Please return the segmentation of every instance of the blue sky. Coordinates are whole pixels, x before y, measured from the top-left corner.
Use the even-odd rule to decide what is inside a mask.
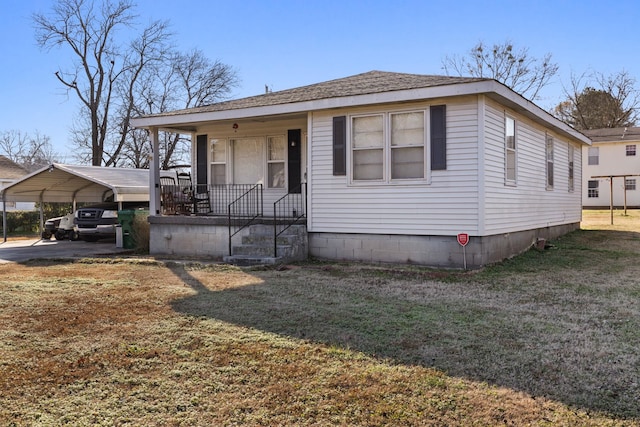
[[[548,1],[396,0],[392,1],[320,0],[245,1],[241,0],[139,0],[137,9],[142,23],[158,19],[170,21],[179,48],[183,50],[200,49],[211,59],[217,59],[236,68],[242,84],[233,91],[233,98],[262,94],[266,84],[276,91],[375,70],[427,74],[443,74],[442,61],[445,56],[465,53],[480,40],[489,45],[510,40],[518,47],[528,47],[530,55],[539,58],[549,52],[560,68],[559,74],[537,103],[546,110],[563,100],[562,85],[569,85],[570,75],[593,71],[609,74],[624,70],[640,81],[639,34],[636,27],[640,17],[640,4],[637,0],[603,1]],[[67,97],[53,73],[71,57],[64,49],[44,53],[36,46],[31,13],[50,11],[54,0],[4,0],[0,12],[3,24],[0,28],[0,50],[3,60],[0,69],[0,132],[12,130],[48,135],[61,161],[72,162],[68,155],[73,149],[69,131],[79,106],[75,98]]]

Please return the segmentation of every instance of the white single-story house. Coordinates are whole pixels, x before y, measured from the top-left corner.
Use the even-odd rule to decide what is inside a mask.
[[[636,208],[640,206],[640,127],[623,127],[621,128],[612,128],[585,130],[584,134],[592,139],[592,146],[583,148],[583,206],[587,208],[632,207]]]
[[[0,193],[3,188],[9,185],[29,173],[26,169],[12,161],[4,155],[0,155]],[[31,201],[24,202],[7,201],[7,202],[0,200],[0,210],[8,212],[15,211],[30,211],[35,210],[35,202]]]
[[[409,263],[445,267],[479,267],[523,252],[539,239],[551,239],[578,228],[581,220],[582,150],[591,140],[499,82],[491,79],[407,74],[373,71],[357,75],[292,89],[134,119],[133,126],[148,129],[154,151],[151,179],[151,254],[220,257],[235,260],[257,256],[283,257]],[[162,130],[191,134],[194,178],[193,206],[178,215],[167,209],[172,197],[159,183],[158,132]],[[299,249],[287,252],[292,241],[275,240],[275,235],[294,221]],[[459,243],[459,235],[469,236],[466,247]],[[270,241],[270,253],[258,242]]]

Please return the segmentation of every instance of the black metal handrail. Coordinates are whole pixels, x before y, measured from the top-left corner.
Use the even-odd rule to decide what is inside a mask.
[[[306,193],[307,187],[306,183],[302,183],[301,185],[290,190],[290,192],[279,199],[274,204],[274,257],[277,257],[277,238],[293,225],[297,223],[301,218],[306,218],[307,206],[307,200]]]
[[[228,204],[227,208],[228,220],[229,242],[229,255],[232,255],[232,238],[242,230],[247,227],[257,218],[263,216],[263,184],[249,185],[250,188],[234,200]]]
[[[168,185],[162,184],[161,187],[163,214],[188,214],[222,216],[228,216],[228,205],[238,199],[251,190],[256,185],[252,184],[232,184],[214,185],[198,184],[190,188],[178,185]]]

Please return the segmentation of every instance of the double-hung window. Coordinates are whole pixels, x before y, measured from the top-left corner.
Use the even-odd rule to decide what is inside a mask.
[[[514,185],[516,184],[516,161],[517,157],[516,152],[516,141],[515,120],[509,116],[505,116],[505,184]]]
[[[211,152],[211,184],[218,185],[226,184],[226,159],[227,145],[226,140],[214,139],[210,140]]]
[[[382,180],[384,176],[385,130],[384,122],[385,115],[373,115],[371,116],[352,117],[352,124],[353,180]]]
[[[574,189],[574,147],[571,145],[569,145],[568,150],[568,191],[573,193]]]
[[[632,145],[626,145],[625,149],[626,153],[626,156],[636,156],[636,145],[634,144]]]
[[[598,198],[599,196],[599,181],[595,180],[589,180],[588,183],[588,198]]]
[[[425,118],[424,112],[412,112],[410,113],[397,113],[391,114],[391,179],[420,179],[424,178],[425,172],[424,161],[425,155],[424,151],[425,141]]]
[[[599,147],[589,147],[588,152],[588,165],[599,165]]]
[[[546,188],[550,190],[553,189],[554,181],[554,141],[553,137],[547,134],[545,139],[546,141]]]
[[[636,179],[634,178],[626,178],[625,181],[625,190],[631,191],[635,191],[636,189]]]
[[[267,149],[268,153],[267,160],[267,173],[268,171],[267,183],[269,188],[284,188],[285,182],[285,140],[284,136],[269,136],[267,139]]]
[[[425,111],[413,111],[409,112],[397,112],[351,117],[352,181],[369,181],[388,182],[398,180],[421,180],[425,178],[425,146],[426,142],[425,127]]]

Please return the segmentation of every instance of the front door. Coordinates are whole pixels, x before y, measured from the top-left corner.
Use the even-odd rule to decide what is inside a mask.
[[[302,146],[301,129],[294,129],[292,130],[288,130],[287,146],[288,168],[288,185],[289,193],[301,193],[301,160]]]

